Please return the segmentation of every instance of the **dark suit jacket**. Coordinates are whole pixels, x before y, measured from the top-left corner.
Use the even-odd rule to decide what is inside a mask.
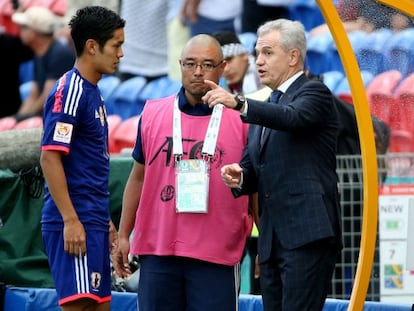
[[[260,230],[259,241],[259,258],[262,263],[270,256],[272,240],[276,235],[284,248],[293,249],[320,239],[330,238],[341,247],[340,210],[338,195],[336,168],[336,148],[339,123],[337,111],[333,101],[333,96],[325,85],[317,81],[312,81],[302,75],[291,85],[276,105],[252,100],[248,100],[248,112],[243,121],[251,124],[248,139],[241,163],[243,170],[243,184],[238,194],[245,194],[258,191],[259,197]],[[264,139],[264,145],[260,146],[262,125],[272,129]]]

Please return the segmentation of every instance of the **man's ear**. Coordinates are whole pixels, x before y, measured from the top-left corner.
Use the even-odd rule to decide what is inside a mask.
[[[86,41],[85,48],[88,54],[93,55],[95,55],[97,52],[99,47],[96,41],[92,39],[89,39]]]
[[[289,51],[289,60],[290,65],[294,66],[295,65],[300,61],[300,53],[298,49],[294,48]]]

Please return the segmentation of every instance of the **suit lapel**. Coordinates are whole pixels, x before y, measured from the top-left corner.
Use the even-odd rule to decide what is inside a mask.
[[[297,78],[288,88],[285,93],[281,96],[279,100],[278,105],[284,105],[290,102],[291,102],[293,96],[297,89],[301,87],[308,79],[303,73],[302,75]],[[271,131],[272,130],[265,131],[262,141],[260,145],[260,151],[262,151],[269,138]],[[264,128],[260,126],[259,126],[262,130]],[[260,136],[259,135],[259,142],[260,142]],[[260,135],[262,131],[260,131]]]
[[[262,151],[264,146],[266,143],[272,131],[271,129],[266,129],[265,131],[265,128],[261,126],[260,136],[261,135],[263,135],[260,140],[260,151]],[[278,101],[278,103],[268,103],[271,105],[281,105],[283,104],[283,100],[286,94],[282,94]]]
[[[260,149],[262,151],[269,137],[272,130],[269,129],[269,130],[264,131],[264,129],[262,126],[261,129],[260,135],[263,135],[263,137],[261,140]],[[263,131],[263,134],[262,133]]]

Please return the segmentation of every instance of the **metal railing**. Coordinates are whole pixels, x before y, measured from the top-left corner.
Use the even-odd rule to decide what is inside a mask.
[[[357,267],[361,234],[363,199],[363,187],[362,164],[360,155],[342,155],[337,157],[337,171],[339,182],[340,199],[342,216],[343,241],[344,245],[339,262],[337,264],[332,282],[331,294],[327,295],[331,298],[344,299],[350,298],[352,288]],[[379,186],[386,184],[401,184],[414,183],[414,154],[408,153],[390,153],[385,155],[377,155],[378,164]],[[377,233],[377,241],[371,278],[367,294],[366,299],[370,301],[380,301],[380,272],[378,231]]]

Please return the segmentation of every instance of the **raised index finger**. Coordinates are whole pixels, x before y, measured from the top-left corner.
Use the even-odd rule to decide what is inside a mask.
[[[204,83],[210,87],[210,89],[215,89],[219,87],[216,83],[210,80],[204,80]]]

